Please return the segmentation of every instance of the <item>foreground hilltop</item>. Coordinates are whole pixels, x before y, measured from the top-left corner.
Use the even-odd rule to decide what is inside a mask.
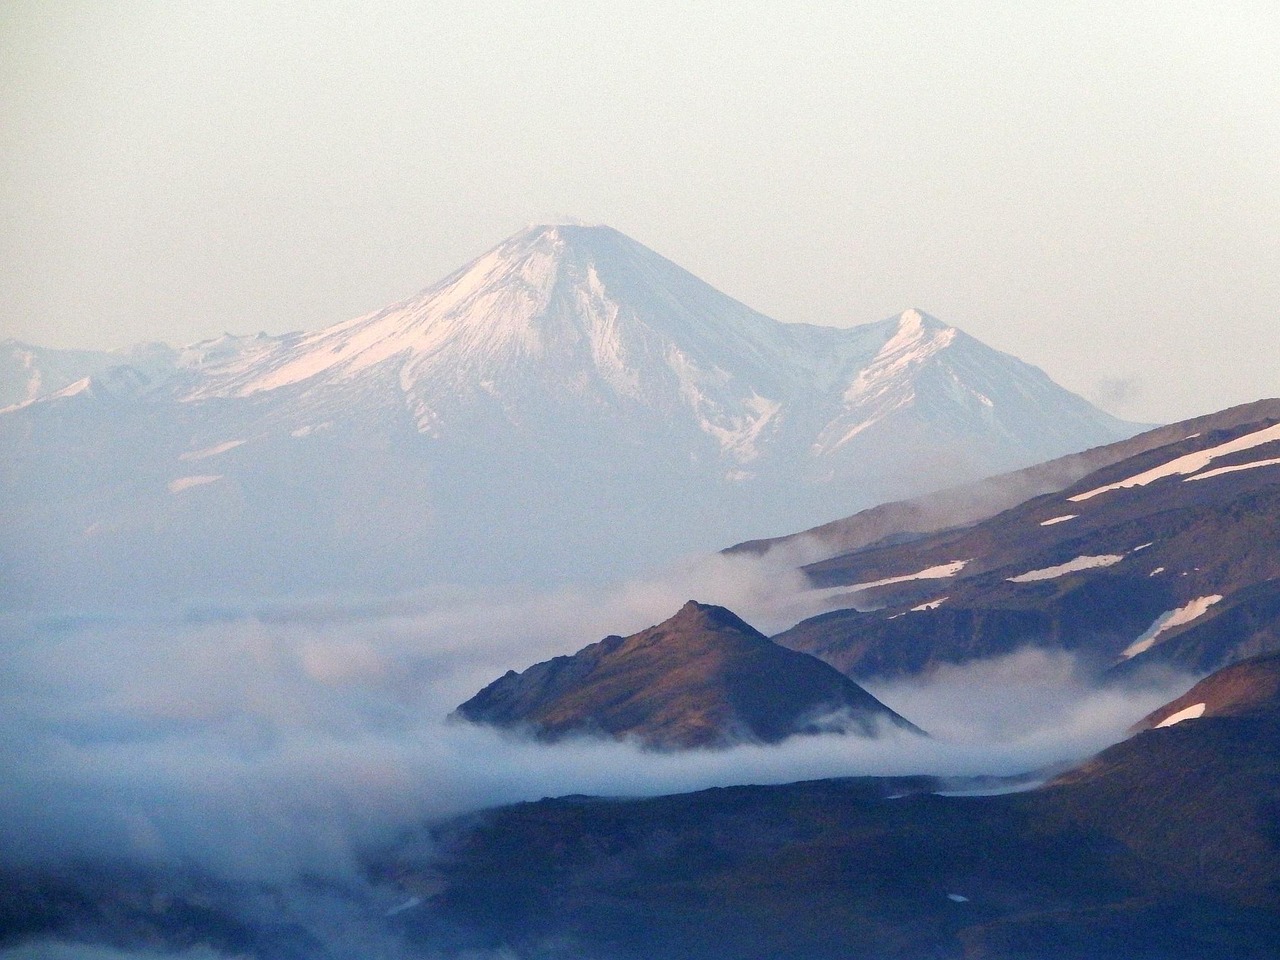
[[[1135,727],[1139,730],[1171,726],[1184,720],[1223,716],[1264,715],[1280,712],[1280,652],[1253,657],[1224,668],[1199,682],[1185,694],[1148,715]]]
[[[797,734],[850,731],[869,737],[894,728],[921,732],[837,671],[816,658],[780,647],[725,608],[689,601],[674,617],[629,637],[611,636],[574,654],[538,664],[521,673],[508,672],[458,708],[454,715],[463,720],[526,731],[544,740],[556,740],[572,734],[634,739],[648,746],[669,749],[730,745],[743,742],[773,743]]]

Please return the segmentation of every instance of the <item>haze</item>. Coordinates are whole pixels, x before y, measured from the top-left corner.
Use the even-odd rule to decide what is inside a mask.
[[[631,632],[667,618],[689,595],[733,605],[770,630],[805,612],[796,576],[787,566],[749,558],[710,557],[605,588],[426,594],[372,606],[331,603],[118,617],[0,617],[12,681],[0,696],[9,736],[0,753],[9,775],[0,786],[0,865],[125,855],[145,862],[184,862],[230,877],[284,883],[306,871],[358,880],[353,858],[359,850],[426,822],[502,803],[566,794],[655,795],[740,783],[779,783],[848,775],[1010,775],[1076,761],[1121,738],[1130,724],[1191,685],[1187,676],[1148,676],[1141,688],[1096,687],[1081,679],[1068,655],[1025,649],[1008,657],[941,670],[927,680],[877,685],[875,693],[935,736],[795,737],[777,746],[745,745],[726,750],[655,753],[614,741],[580,740],[550,746],[444,718],[457,704],[502,672],[574,650],[614,630]]]
[[[334,2],[300,5],[12,2],[0,9],[0,130],[4,154],[0,193],[0,334],[50,346],[113,347],[148,339],[188,342],[222,333],[316,328],[380,306],[429,284],[527,223],[571,217],[614,225],[746,303],[785,322],[864,323],[916,305],[1045,370],[1121,417],[1166,422],[1279,392],[1272,359],[1280,346],[1280,186],[1280,13],[1273,4],[1137,3],[1099,5],[747,3],[729,5]]]

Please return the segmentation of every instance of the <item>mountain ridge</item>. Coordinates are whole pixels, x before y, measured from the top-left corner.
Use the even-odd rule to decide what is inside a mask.
[[[499,808],[433,829],[429,857],[406,845],[386,851],[382,873],[411,889],[429,879],[433,897],[409,928],[421,939],[457,937],[456,948],[527,947],[554,941],[584,955],[753,960],[767,956],[973,960],[1082,960],[1118,956],[1174,960],[1260,960],[1273,955],[1280,904],[1274,813],[1280,800],[1280,702],[1271,697],[1248,714],[1209,716],[1138,733],[1045,785],[1012,794],[954,795],[940,781],[862,777],[766,786],[737,786],[645,799],[559,798]]]
[[[1027,646],[1071,653],[1085,669],[1119,679],[1150,669],[1172,669],[1202,675],[1244,657],[1280,648],[1280,567],[1277,563],[1276,519],[1280,514],[1280,403],[1266,402],[1158,432],[1173,441],[1152,446],[1143,440],[1129,456],[1097,455],[1103,466],[1066,484],[972,523],[904,537],[889,537],[803,566],[810,583],[829,592],[831,610],[778,634],[777,641],[823,657],[855,679],[927,672],[943,664],[1002,656]]]
[[[983,351],[981,364],[1012,363],[1016,390],[1056,389],[1059,407],[1068,395],[1036,369],[983,346],[963,332],[913,308],[881,322],[845,328],[779,323],[716,291],[664,257],[607,227],[531,226],[421,292],[382,309],[309,333],[246,337],[224,336],[174,352],[175,367],[187,374],[172,386],[178,400],[244,397],[303,384],[340,384],[393,360],[401,389],[415,397],[419,430],[431,431],[447,391],[491,390],[492,378],[528,361],[551,363],[550,371],[591,369],[617,401],[662,399],[669,414],[671,397],[681,397],[695,408],[703,429],[741,462],[757,457],[749,442],[794,394],[835,392],[825,400],[833,408],[809,444],[817,456],[830,454],[928,390],[973,408],[996,409],[995,400],[968,384],[982,378],[980,369],[960,378],[953,364],[921,385],[907,376],[959,351]],[[1129,427],[1076,399],[1067,404],[1073,417],[1091,419],[1095,428],[1120,432]],[[666,366],[661,392],[636,378]],[[1045,417],[1039,429],[1053,435],[1058,426]],[[444,389],[423,393],[423,386],[438,378]],[[724,357],[738,357],[736,369],[721,368]],[[736,393],[722,389],[726,377],[740,386]],[[959,367],[976,365],[972,356],[963,356]]]
[[[297,890],[215,877],[184,861],[0,864],[0,923],[6,947],[39,951],[49,941],[176,953],[200,942],[223,953],[276,958],[365,956],[370,941],[398,952],[453,956],[607,957],[625,960],[761,960],[766,957],[903,960],[1088,960],[1117,956],[1167,960],[1272,960],[1280,911],[1280,850],[1275,841],[1275,811],[1280,808],[1280,701],[1266,696],[1246,713],[1206,716],[1139,732],[1044,786],[1012,793],[957,795],[957,783],[933,777],[853,777],[783,784],[727,786],[661,797],[568,796],[500,806],[441,822],[408,824],[403,832],[363,844],[352,885],[306,880],[324,899],[296,901]],[[359,935],[380,930],[387,940],[335,938],[335,915]]]

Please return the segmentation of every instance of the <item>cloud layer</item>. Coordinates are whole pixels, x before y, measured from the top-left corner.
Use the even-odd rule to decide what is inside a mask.
[[[1186,687],[1185,679],[1143,691],[1091,690],[1068,659],[1030,652],[872,691],[936,737],[890,737],[874,741],[838,736],[797,738],[778,746],[676,754],[647,753],[630,744],[579,740],[549,747],[445,718],[454,707],[494,677],[614,633],[629,633],[666,618],[690,597],[729,606],[768,631],[784,627],[819,603],[779,566],[747,558],[716,557],[616,587],[496,596],[460,592],[410,597],[371,606],[333,603],[131,620],[9,621],[3,624],[9,654],[0,701],[6,735],[0,758],[11,773],[0,786],[0,842],[7,860],[61,862],[81,855],[196,864],[226,877],[280,882],[304,872],[350,876],[357,851],[410,825],[497,804],[570,793],[651,795],[737,783],[764,783],[863,774],[1010,774],[1081,758],[1118,739],[1129,724]]]

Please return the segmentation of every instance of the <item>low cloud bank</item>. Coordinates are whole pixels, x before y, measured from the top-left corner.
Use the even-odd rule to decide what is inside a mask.
[[[203,946],[179,952],[164,952],[121,950],[111,947],[72,942],[47,940],[28,943],[0,951],[0,960],[223,960],[225,955]]]
[[[722,603],[769,632],[787,626],[821,604],[785,566],[746,558],[715,557],[652,578],[606,588],[495,596],[466,591],[415,596],[373,606],[333,603],[131,620],[13,620],[2,623],[8,654],[0,700],[5,734],[0,759],[9,773],[0,785],[0,853],[8,862],[65,862],[81,856],[192,864],[232,879],[284,882],[303,873],[354,877],[357,851],[415,824],[502,803],[564,794],[655,795],[729,784],[785,782],[834,776],[1011,774],[1081,758],[1120,738],[1129,724],[1190,685],[1185,677],[1140,691],[1094,690],[1078,678],[1070,659],[1031,652],[940,673],[924,682],[878,687],[872,691],[935,738],[899,734],[876,740],[837,736],[795,738],[777,746],[672,754],[647,753],[630,744],[581,740],[547,746],[444,718],[454,707],[496,676],[615,633],[629,633],[666,618],[689,598]]]

